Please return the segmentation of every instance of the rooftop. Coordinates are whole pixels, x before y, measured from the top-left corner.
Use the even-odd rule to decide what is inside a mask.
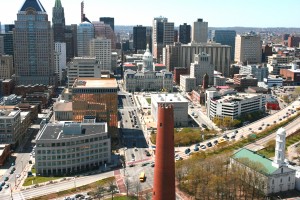
[[[44,126],[41,130],[41,132],[37,137],[37,141],[40,140],[52,140],[67,139],[71,138],[84,136],[89,135],[104,133],[107,133],[107,125],[105,122],[99,123],[86,123],[66,122],[61,122],[57,123],[49,123]],[[80,132],[78,132],[78,131],[78,126],[80,130]]]
[[[13,117],[17,115],[17,114],[21,112],[18,110],[0,110],[0,117]]]
[[[25,0],[25,1],[23,5],[20,10],[21,11],[25,11],[29,8],[33,8],[34,9],[38,12],[46,12],[46,11],[42,5],[39,0]]]
[[[73,86],[73,88],[112,88],[116,89],[117,87],[117,82],[115,78],[82,78],[78,78],[75,82]]]
[[[56,102],[54,105],[54,111],[72,111],[72,102]]]
[[[219,99],[214,99],[219,103],[230,103],[237,102],[248,99],[259,96],[261,96],[260,94],[252,93],[238,93],[233,95],[229,95],[223,96],[223,97]]]
[[[174,93],[161,93],[159,94],[151,94],[151,99],[153,99],[158,103],[169,103],[173,102],[177,103],[181,102],[179,103],[188,103],[188,100],[181,95],[182,94]]]
[[[233,160],[234,159],[248,158],[251,162],[256,162],[261,164],[264,168],[264,174],[271,174],[277,170],[277,168],[273,167],[272,164],[272,160],[269,159],[257,153],[247,149],[241,149],[232,156]],[[249,165],[248,167],[250,167]]]

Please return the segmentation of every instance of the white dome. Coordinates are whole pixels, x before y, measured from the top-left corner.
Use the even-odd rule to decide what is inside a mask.
[[[149,70],[152,71],[153,65],[153,58],[152,54],[149,49],[149,45],[147,43],[147,47],[146,51],[143,56],[143,71]]]

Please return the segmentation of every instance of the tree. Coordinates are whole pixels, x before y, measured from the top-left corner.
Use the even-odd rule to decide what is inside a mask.
[[[127,198],[128,196],[130,185],[130,181],[127,177],[125,180],[126,194]]]
[[[104,192],[107,190],[102,186],[98,186],[95,191],[94,194],[95,198],[98,198],[100,200],[103,196],[104,198]]]
[[[116,192],[117,187],[113,181],[112,180],[109,184],[109,187],[107,191],[111,193],[112,197],[113,200],[113,196]]]
[[[139,199],[139,193],[141,189],[141,185],[139,181],[136,181],[134,185],[135,186],[137,199]]]

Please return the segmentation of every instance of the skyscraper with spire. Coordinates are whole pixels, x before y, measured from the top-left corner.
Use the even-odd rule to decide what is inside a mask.
[[[57,85],[57,78],[55,73],[54,56],[54,52],[53,35],[50,23],[46,11],[39,0],[26,0],[17,14],[17,19],[15,22],[15,28],[13,32],[14,53],[15,71],[15,78],[16,84],[21,85],[36,84],[53,85]]]
[[[55,6],[53,7],[52,14],[52,22],[53,28],[54,42],[65,42],[65,23],[64,8],[62,7],[61,0],[56,0],[55,2]]]

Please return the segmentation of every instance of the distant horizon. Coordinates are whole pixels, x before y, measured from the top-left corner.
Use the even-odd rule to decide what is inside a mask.
[[[162,15],[167,18],[169,22],[174,22],[176,27],[184,23],[191,25],[195,21],[200,18],[207,22],[209,27],[224,28],[229,27],[264,28],[300,28],[300,18],[298,8],[299,1],[295,0],[287,0],[283,2],[278,0],[254,0],[247,2],[232,0],[220,0],[202,1],[196,0],[180,1],[166,0],[162,1],[156,0],[148,1],[138,0],[132,0],[125,2],[122,0],[110,0],[105,2],[101,2],[94,0],[84,0],[84,12],[90,21],[99,21],[99,17],[111,17],[115,18],[115,26],[134,26],[139,25],[148,26],[152,26],[152,21],[154,18]],[[1,24],[13,24],[17,17],[18,11],[26,0],[11,0],[0,3],[0,20]],[[82,0],[60,0],[64,8],[66,25],[75,24],[80,24],[80,5]],[[48,20],[52,22],[52,9],[55,4],[55,0],[39,0],[45,9],[48,15]],[[278,10],[286,11],[286,13],[280,12]]]

